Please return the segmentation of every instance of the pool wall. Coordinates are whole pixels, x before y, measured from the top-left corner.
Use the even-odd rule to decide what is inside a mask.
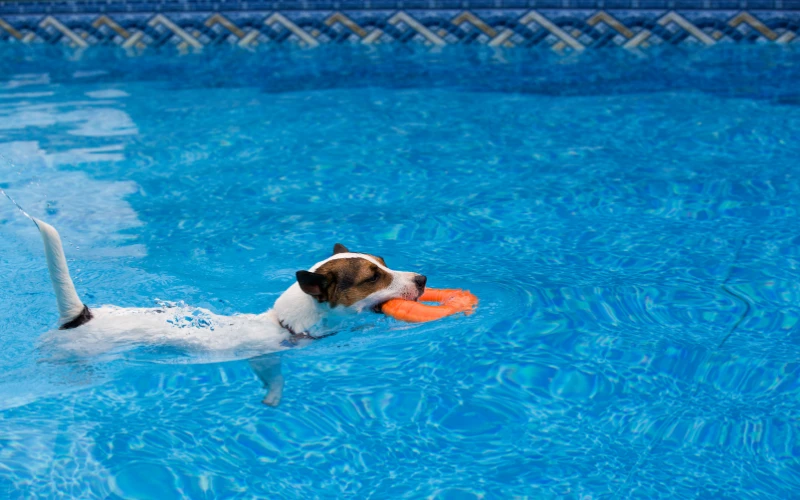
[[[160,0],[108,0],[100,1],[0,1],[0,43],[64,45],[78,50],[101,45],[121,46],[137,54],[155,47],[173,47],[180,52],[195,51],[211,45],[233,45],[248,50],[277,45],[315,47],[326,44],[413,44],[433,47],[460,44],[479,44],[497,47],[520,48],[543,47],[565,54],[606,47],[645,52],[660,45],[702,47],[723,44],[800,44],[800,0],[337,0],[273,1],[218,0],[214,1]]]

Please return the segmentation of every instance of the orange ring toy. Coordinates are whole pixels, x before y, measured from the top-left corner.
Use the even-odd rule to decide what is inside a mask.
[[[468,315],[472,313],[478,302],[477,297],[468,291],[457,289],[438,289],[426,288],[422,296],[416,301],[400,299],[392,299],[383,304],[381,310],[385,314],[401,321],[417,323],[433,321],[462,312]],[[440,305],[426,305],[419,302],[434,302]]]

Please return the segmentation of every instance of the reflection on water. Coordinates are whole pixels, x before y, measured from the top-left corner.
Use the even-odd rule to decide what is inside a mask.
[[[143,224],[125,197],[139,190],[133,181],[99,181],[76,168],[89,163],[111,164],[124,160],[125,144],[119,142],[118,136],[138,133],[130,117],[122,110],[107,107],[118,103],[110,101],[94,102],[61,97],[65,92],[56,85],[53,91],[37,92],[20,92],[26,87],[40,88],[50,82],[49,74],[15,75],[1,87],[0,96],[0,167],[4,186],[25,209],[59,227],[66,246],[74,280],[82,290],[87,274],[73,258],[107,260],[106,268],[123,258],[136,258],[146,254],[145,245],[133,242],[123,232]],[[81,368],[40,364],[38,335],[22,335],[12,327],[3,337],[4,359],[8,360],[7,369],[0,379],[0,406],[7,409],[33,400],[107,380],[100,372],[76,377]],[[47,282],[40,239],[34,226],[16,212],[10,203],[0,205],[0,218],[3,222],[3,255],[19,283],[40,285]],[[38,326],[39,335],[51,325],[54,299],[48,287],[31,286],[46,298],[41,307],[27,313],[26,317]],[[30,308],[30,291],[11,289],[5,293],[3,299],[13,313],[3,320],[3,331],[20,320],[18,311]],[[105,142],[86,143],[57,138],[62,134],[96,138]]]
[[[158,296],[222,314],[263,312],[292,281],[295,272],[323,259],[336,241],[383,256],[391,267],[424,272],[432,286],[467,287],[482,299],[476,315],[410,326],[374,315],[359,329],[282,354],[286,387],[281,407],[265,408],[262,384],[244,361],[212,362],[195,352],[153,348],[59,364],[46,361],[37,344],[56,317],[37,232],[8,205],[0,203],[0,273],[8,279],[0,294],[7,313],[0,316],[0,494],[143,497],[274,496],[550,497],[569,496],[786,498],[799,488],[797,416],[800,391],[800,237],[797,226],[799,119],[794,107],[771,103],[767,97],[785,89],[781,79],[761,84],[723,52],[705,54],[705,63],[666,70],[656,63],[623,93],[587,87],[576,60],[555,68],[543,57],[535,75],[512,63],[491,80],[484,59],[450,61],[447,51],[436,56],[443,69],[413,76],[415,54],[404,54],[392,80],[383,77],[380,53],[360,76],[376,84],[353,88],[320,53],[298,56],[332,80],[329,90],[277,92],[320,84],[319,74],[299,81],[295,69],[270,74],[261,62],[224,78],[225,61],[183,62],[184,78],[169,80],[158,59],[122,73],[124,62],[66,64],[41,73],[33,62],[0,83],[0,152],[17,166],[0,165],[0,181],[33,215],[45,218],[61,231],[77,287],[88,303],[146,307]],[[643,92],[649,77],[655,90],[689,67],[688,91]],[[571,91],[538,93],[555,75],[571,78]],[[777,71],[792,71],[792,56],[770,54]]]

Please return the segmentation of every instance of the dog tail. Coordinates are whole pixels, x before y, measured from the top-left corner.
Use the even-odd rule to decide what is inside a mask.
[[[56,229],[41,220],[31,217],[38,228],[42,237],[50,276],[58,304],[60,329],[68,329],[77,327],[92,319],[92,314],[88,307],[84,305],[78,296],[70,276],[60,237]]]

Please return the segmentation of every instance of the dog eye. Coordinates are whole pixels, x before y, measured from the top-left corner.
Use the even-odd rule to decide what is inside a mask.
[[[372,283],[376,282],[379,278],[379,274],[376,272],[372,277],[367,280],[367,282]]]

